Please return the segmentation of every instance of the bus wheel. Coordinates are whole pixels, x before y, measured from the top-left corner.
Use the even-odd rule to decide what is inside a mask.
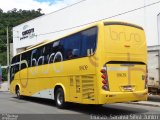
[[[61,109],[62,108],[64,108],[66,103],[65,104],[64,96],[64,92],[62,88],[59,88],[56,90],[55,97],[56,106]]]
[[[16,94],[18,99],[21,99],[22,97],[20,93],[20,91],[19,87],[16,87]]]

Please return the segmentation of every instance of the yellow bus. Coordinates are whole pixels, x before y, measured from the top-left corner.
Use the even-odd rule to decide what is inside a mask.
[[[139,26],[132,24],[123,22],[113,21],[100,21],[89,25],[84,28],[55,40],[45,42],[32,47],[21,53],[20,53],[13,57],[10,70],[11,77],[10,82],[11,82],[10,89],[11,93],[16,94],[19,99],[22,96],[29,96],[45,98],[51,99],[55,100],[57,107],[62,108],[69,102],[87,104],[93,104],[98,105],[123,102],[147,100],[147,54],[145,34],[143,28]]]

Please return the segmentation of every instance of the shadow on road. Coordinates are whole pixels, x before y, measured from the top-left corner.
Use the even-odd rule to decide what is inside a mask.
[[[64,109],[67,110],[77,112],[81,114],[92,115],[90,114],[99,115],[104,115],[106,116],[115,115],[113,116],[118,115],[125,115],[138,114],[142,114],[148,112],[147,110],[139,108],[134,108],[129,106],[131,105],[127,104],[125,106],[120,104],[115,104],[99,106],[91,105],[87,105],[68,103],[67,107]],[[56,107],[54,100],[45,99],[39,98],[27,97],[23,97],[22,100],[20,100],[15,97],[12,97],[18,102],[22,102],[20,101],[27,102],[32,102],[37,103],[42,105],[46,105]]]

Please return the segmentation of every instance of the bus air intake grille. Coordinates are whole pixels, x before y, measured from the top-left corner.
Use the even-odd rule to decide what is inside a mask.
[[[80,93],[80,77],[78,76],[75,77],[76,83],[76,93]]]
[[[90,75],[84,75],[86,76],[82,76],[82,99],[86,99],[93,100],[95,99],[94,90],[94,77]]]

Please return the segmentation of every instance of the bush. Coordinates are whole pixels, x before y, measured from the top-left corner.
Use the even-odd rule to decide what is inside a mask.
[[[3,68],[2,71],[2,81],[7,81],[7,73],[6,69]]]
[[[1,66],[3,66],[7,65],[7,53],[6,52],[2,52],[1,54],[0,52],[0,62]]]

